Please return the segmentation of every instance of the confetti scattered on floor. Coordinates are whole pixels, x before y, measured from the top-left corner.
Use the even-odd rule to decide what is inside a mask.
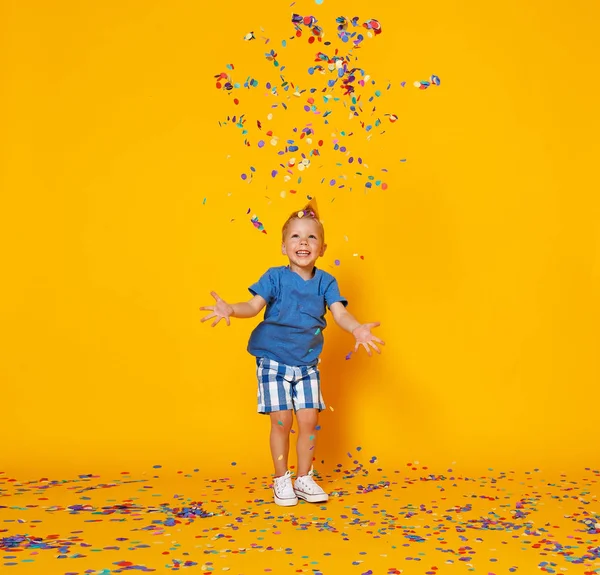
[[[256,477],[236,467],[236,476],[213,478],[203,476],[200,469],[188,472],[156,467],[136,477],[126,471],[118,478],[86,473],[75,478],[22,480],[0,472],[0,571],[8,573],[20,572],[73,575],[190,569],[199,573],[287,573],[426,574],[476,572],[491,575],[510,573],[574,573],[588,575],[600,573],[600,519],[597,496],[600,471],[587,468],[568,474],[552,474],[539,471],[488,470],[482,474],[467,475],[452,467],[439,472],[414,462],[390,471],[377,467],[377,456],[361,464],[359,448],[348,454],[350,465],[338,464],[318,479],[331,497],[326,504],[299,503],[296,507],[280,508],[273,503],[270,489],[271,475]]]

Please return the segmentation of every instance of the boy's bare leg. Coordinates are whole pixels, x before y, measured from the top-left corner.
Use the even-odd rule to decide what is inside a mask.
[[[282,410],[284,411],[270,412],[271,427],[270,432],[270,443],[271,453],[274,465],[275,477],[284,476],[288,468],[289,438],[293,420],[292,410]]]
[[[316,446],[316,428],[318,424],[318,409],[314,408],[301,408],[296,413],[296,417],[298,422],[299,432],[297,443],[298,472],[297,477],[307,475],[311,468]]]

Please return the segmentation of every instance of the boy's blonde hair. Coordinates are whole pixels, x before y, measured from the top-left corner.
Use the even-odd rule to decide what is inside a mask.
[[[294,219],[311,218],[317,222],[321,230],[323,244],[324,242],[324,228],[322,223],[319,218],[316,199],[312,198],[300,211],[292,212],[282,227],[282,240],[285,241],[285,235],[290,224]]]

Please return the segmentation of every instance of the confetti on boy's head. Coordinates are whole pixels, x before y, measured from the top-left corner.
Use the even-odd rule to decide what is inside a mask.
[[[322,223],[319,218],[317,203],[315,198],[312,198],[301,210],[293,212],[287,219],[282,228],[282,238],[285,242],[285,236],[291,222],[297,219],[311,218],[318,223],[322,236],[322,240],[324,243],[324,228]]]

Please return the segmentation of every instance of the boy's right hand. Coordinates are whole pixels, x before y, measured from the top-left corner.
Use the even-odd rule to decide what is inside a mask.
[[[214,306],[204,306],[198,309],[203,310],[211,311],[214,312],[206,316],[201,319],[202,322],[206,321],[214,317],[216,318],[211,325],[211,327],[215,327],[221,319],[225,319],[227,326],[230,326],[230,317],[234,312],[233,307],[223,300],[213,291],[211,294],[216,302]]]

